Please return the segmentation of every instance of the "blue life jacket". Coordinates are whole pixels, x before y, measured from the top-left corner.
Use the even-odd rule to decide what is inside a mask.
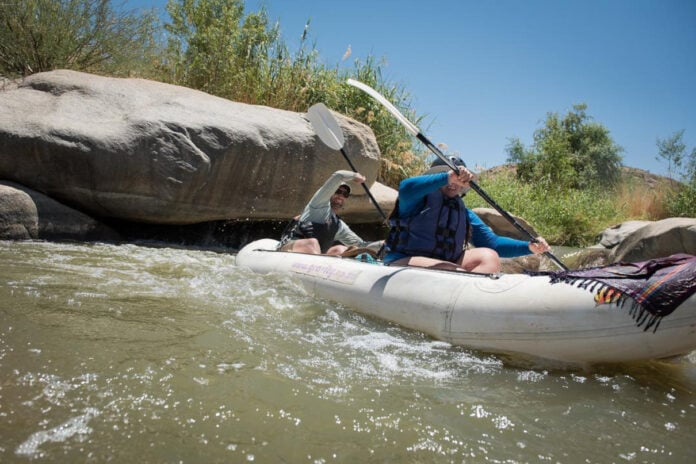
[[[398,218],[398,200],[389,221],[391,227],[386,241],[387,251],[402,253],[409,256],[421,256],[455,262],[459,259],[464,251],[467,239],[469,226],[466,208],[460,197],[448,198],[438,190],[428,194],[425,198],[423,206],[419,212],[411,217],[403,218]]]

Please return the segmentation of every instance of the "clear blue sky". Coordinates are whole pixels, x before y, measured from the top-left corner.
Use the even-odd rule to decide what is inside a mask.
[[[402,84],[412,96],[412,105],[418,114],[427,115],[420,128],[434,143],[445,143],[451,151],[459,153],[469,166],[488,168],[505,163],[508,140],[517,136],[527,146],[549,112],[566,113],[577,103],[587,103],[587,113],[609,130],[614,142],[623,147],[624,164],[662,174],[667,172],[667,162],[656,160],[656,138],[665,139],[682,128],[689,153],[696,145],[696,0],[477,0],[246,0],[247,11],[257,11],[261,4],[265,5],[271,19],[280,23],[283,38],[290,47],[297,45],[307,20],[311,18],[310,35],[326,65],[338,64],[349,45],[353,53],[342,66],[352,66],[352,60],[370,55],[386,60],[381,70],[389,81]],[[155,7],[163,10],[167,0],[128,0],[127,7]]]

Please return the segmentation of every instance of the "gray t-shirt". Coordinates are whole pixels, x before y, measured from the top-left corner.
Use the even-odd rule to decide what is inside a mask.
[[[305,207],[299,219],[302,222],[326,223],[329,221],[331,213],[331,207],[330,203],[331,197],[342,183],[352,181],[355,176],[355,172],[344,170],[340,170],[333,173],[322,186],[318,189]],[[353,245],[359,247],[367,246],[368,242],[363,241],[356,233],[354,233],[344,221],[339,220],[339,227],[334,240],[348,246]]]

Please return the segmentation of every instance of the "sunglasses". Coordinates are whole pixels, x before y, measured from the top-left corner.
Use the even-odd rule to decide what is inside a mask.
[[[340,195],[347,199],[348,198],[350,197],[350,193],[347,189],[341,188],[340,188],[336,190],[335,194]]]

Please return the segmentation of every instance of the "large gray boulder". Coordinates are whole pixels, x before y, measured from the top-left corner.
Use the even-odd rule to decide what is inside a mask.
[[[33,239],[50,240],[95,241],[118,241],[122,238],[118,233],[108,226],[78,211],[64,205],[40,193],[21,185],[5,181],[0,181],[0,239],[13,240]]]
[[[678,253],[683,253],[696,255],[696,218],[670,218],[659,221],[653,222],[638,229],[626,238],[612,250],[612,261],[634,262],[663,257]]]
[[[38,214],[36,206],[30,195],[27,193],[10,185],[0,182],[0,240],[17,240],[34,239],[38,238]]]
[[[496,234],[521,240],[529,240],[529,236],[521,232],[516,228],[494,208],[474,208],[473,210],[481,219],[485,223],[494,230]],[[522,218],[515,216],[511,214],[518,224],[528,231],[534,236],[538,236],[537,232],[534,229],[527,221]]]
[[[645,221],[635,220],[633,221],[626,221],[606,229],[600,235],[599,245],[605,248],[612,248],[616,246],[629,236],[639,229],[654,222],[650,221]]]
[[[287,219],[299,213],[314,192],[333,171],[348,168],[341,154],[322,145],[304,114],[233,102],[194,90],[145,80],[108,78],[66,70],[31,75],[17,85],[0,91],[0,178],[17,182],[93,216],[159,224],[186,224],[229,219]],[[372,187],[378,169],[379,151],[373,134],[367,126],[336,114],[337,119],[345,134],[345,150]],[[366,222],[378,222],[381,218],[363,193],[356,191],[357,196],[342,215],[349,221],[354,217]],[[391,209],[397,192],[385,190],[382,196],[384,210]]]

